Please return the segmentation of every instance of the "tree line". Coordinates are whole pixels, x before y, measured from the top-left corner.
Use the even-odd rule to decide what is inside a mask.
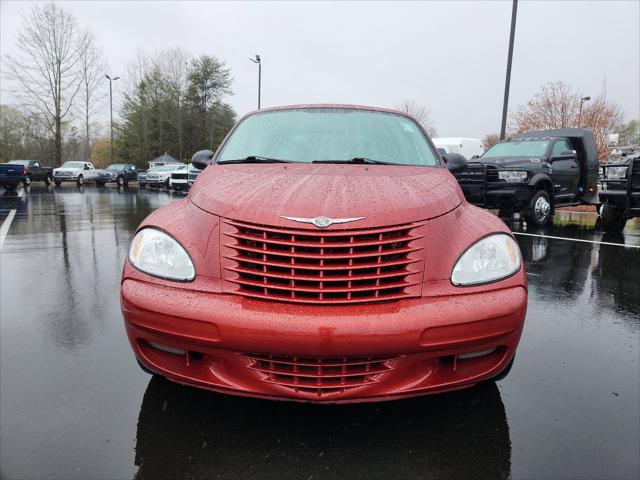
[[[0,105],[0,162],[18,158],[33,159],[56,166],[67,160],[91,160],[98,166],[104,166],[111,162],[111,145],[107,123],[100,120],[108,117],[108,61],[95,36],[88,30],[81,27],[70,12],[52,2],[32,7],[23,17],[16,40],[16,53],[3,58],[5,75],[17,100],[16,105]],[[139,53],[120,80],[123,99],[114,119],[114,160],[145,166],[150,159],[165,153],[186,161],[194,151],[205,148],[215,149],[235,121],[236,115],[231,106],[224,102],[224,96],[231,93],[232,76],[224,62],[211,55],[204,55],[194,58],[180,48],[173,48],[150,55]]]

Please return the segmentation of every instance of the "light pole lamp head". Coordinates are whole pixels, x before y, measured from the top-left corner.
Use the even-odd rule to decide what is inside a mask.
[[[587,101],[591,100],[591,97],[590,96],[586,96],[582,98],[582,100]]]
[[[111,80],[111,77],[107,74],[105,74],[105,77],[110,80]]]
[[[261,61],[261,58],[259,54],[256,54],[255,57],[258,63],[262,62]]]

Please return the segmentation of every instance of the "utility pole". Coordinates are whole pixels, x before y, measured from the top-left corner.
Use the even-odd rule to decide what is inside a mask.
[[[250,60],[258,65],[258,111],[261,107],[261,59],[260,55],[256,54],[255,59],[253,58],[249,58]]]
[[[513,50],[515,33],[518,0],[513,0],[511,22],[509,46],[508,52],[507,67],[505,83],[502,118],[500,138],[501,141],[505,139],[507,114],[511,74]]]
[[[591,99],[590,96],[585,96],[587,97],[582,97],[580,101],[579,116],[578,123],[577,127],[580,128],[581,126],[581,116],[582,112],[583,104],[585,101],[589,101]]]
[[[112,165],[114,160],[113,157],[113,116],[112,93],[112,83],[120,78],[119,76],[112,78],[107,74],[104,76],[109,80],[110,96],[110,132],[111,140],[110,153],[111,163]]]

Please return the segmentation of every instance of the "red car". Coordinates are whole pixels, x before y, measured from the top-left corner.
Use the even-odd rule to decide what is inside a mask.
[[[527,304],[527,283],[519,248],[507,227],[497,217],[467,203],[451,171],[465,168],[465,159],[450,153],[441,157],[424,131],[412,117],[400,112],[367,107],[336,105],[307,105],[258,110],[242,118],[215,153],[194,156],[194,166],[205,167],[186,198],[155,211],[142,222],[133,239],[121,279],[121,302],[127,332],[137,359],[144,369],[180,383],[226,393],[277,399],[322,402],[378,401],[455,390],[507,374],[521,335]]]

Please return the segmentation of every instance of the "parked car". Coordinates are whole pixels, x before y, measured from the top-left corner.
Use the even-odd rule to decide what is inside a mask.
[[[131,164],[111,164],[106,169],[99,171],[96,181],[97,185],[102,186],[108,183],[115,183],[119,186],[127,186],[129,181],[136,181],[138,178],[135,165]]]
[[[386,400],[459,389],[507,375],[523,328],[527,302],[527,282],[519,247],[506,225],[492,214],[469,204],[451,172],[466,167],[466,160],[459,154],[445,154],[446,166],[422,127],[405,113],[368,107],[313,105],[264,109],[248,114],[235,126],[214,155],[194,155],[193,164],[203,170],[186,198],[153,211],[136,230],[121,277],[121,304],[130,343],[142,368],[180,383],[237,395],[318,402],[344,402]]]
[[[189,169],[187,165],[178,165],[171,173],[169,181],[169,187],[174,190],[188,190],[188,173]]]
[[[148,170],[140,170],[138,171],[137,172],[137,178],[139,186],[139,187],[144,188],[147,186],[147,176]]]
[[[202,170],[199,169],[193,166],[192,162],[189,166],[188,177],[187,187],[189,190],[201,172]]]
[[[540,226],[547,224],[553,216],[555,207],[597,203],[598,158],[596,145],[591,130],[571,128],[565,129],[534,131],[516,135],[508,141],[496,144],[475,161],[470,162],[465,170],[456,173],[456,177],[468,201],[482,207],[500,209],[500,216],[510,217],[514,213],[522,213],[529,224]]]
[[[484,147],[480,139],[464,137],[447,137],[445,138],[433,138],[433,142],[440,153],[457,153],[462,155],[468,160],[472,158],[481,156],[484,152]]]
[[[91,182],[95,182],[97,179],[99,171],[95,168],[91,162],[73,161],[66,161],[61,167],[53,169],[53,176],[56,186],[60,186],[62,182],[75,182],[78,186],[82,186],[84,183]]]
[[[23,182],[25,186],[30,185],[32,181],[43,181],[48,185],[50,185],[52,181],[52,175],[53,167],[41,166],[40,162],[33,160],[13,160],[9,162],[9,164],[20,165],[26,167],[25,174],[25,178]]]
[[[601,185],[599,192],[599,198],[602,203],[600,213],[603,229],[611,233],[617,233],[623,230],[627,220],[636,217],[640,217],[640,152],[633,152],[620,157],[616,163],[609,163],[602,166]]]
[[[168,189],[170,188],[170,180],[172,172],[187,168],[185,164],[168,164],[161,166],[155,167],[148,169],[146,181],[149,187],[154,188],[160,188],[164,187]]]
[[[6,190],[15,190],[18,184],[25,182],[27,175],[27,167],[23,165],[18,165],[10,163],[0,164],[0,183]]]

